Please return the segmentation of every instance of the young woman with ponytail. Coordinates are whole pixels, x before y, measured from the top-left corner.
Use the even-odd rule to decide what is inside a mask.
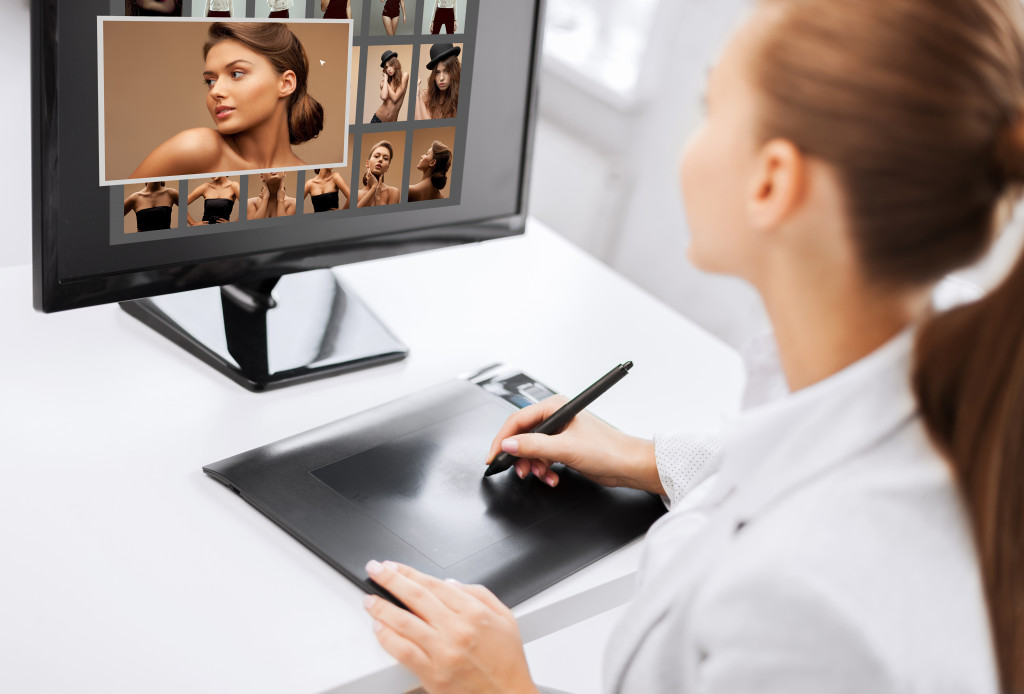
[[[686,149],[679,175],[692,237],[688,255],[699,268],[745,278],[761,295],[774,331],[755,347],[743,410],[722,432],[633,438],[584,413],[554,437],[525,433],[561,403],[550,400],[512,415],[480,462],[490,461],[500,449],[520,457],[515,471],[555,486],[561,475],[578,473],[608,485],[632,487],[664,495],[672,508],[648,533],[636,592],[604,655],[604,691],[643,694],[971,692],[979,694],[1024,693],[1024,259],[986,297],[940,314],[932,307],[931,292],[944,276],[979,259],[986,251],[1024,179],[1024,6],[1017,0],[759,0],[734,34],[709,77],[706,118]],[[366,573],[410,609],[370,596],[366,603],[381,645],[418,675],[429,693],[535,693],[512,614],[484,588],[443,581],[398,564],[371,562]]]
[[[154,149],[132,174],[132,178],[159,178],[181,175],[302,166],[304,162],[293,152],[292,147],[317,137],[324,125],[324,108],[307,91],[309,60],[301,43],[285,24],[265,22],[228,23],[218,22],[211,24],[203,51],[205,67],[202,77],[207,89],[206,104],[216,128],[193,128],[182,131]]]
[[[446,197],[443,192],[448,183],[448,175],[452,162],[452,153],[450,147],[439,141],[434,141],[416,165],[416,169],[421,172],[422,177],[419,182],[410,184],[408,191],[408,198],[410,202],[426,200],[442,199]]]

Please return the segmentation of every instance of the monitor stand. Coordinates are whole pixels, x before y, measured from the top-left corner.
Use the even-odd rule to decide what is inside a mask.
[[[258,283],[228,285],[121,303],[122,309],[251,391],[272,389],[400,360],[409,352],[353,293],[342,286],[330,270],[316,270],[286,275]]]

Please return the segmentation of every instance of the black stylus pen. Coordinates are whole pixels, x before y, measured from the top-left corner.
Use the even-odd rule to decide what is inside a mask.
[[[549,435],[557,434],[568,425],[573,418],[625,376],[633,365],[631,361],[615,367],[596,382],[560,408],[534,428],[530,433],[537,433]],[[485,470],[485,477],[494,475],[505,471],[514,465],[518,458],[505,452],[500,452]]]

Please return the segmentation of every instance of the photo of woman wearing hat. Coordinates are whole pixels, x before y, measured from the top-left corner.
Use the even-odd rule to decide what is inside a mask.
[[[398,53],[392,50],[385,50],[381,57],[380,66],[382,70],[382,74],[379,84],[379,97],[382,102],[370,120],[371,123],[396,122],[399,118],[407,92],[410,79],[409,73],[403,72],[402,65]]]
[[[401,19],[402,23],[407,23],[405,4],[405,0],[380,0],[384,5],[382,13],[382,20],[384,29],[387,35],[394,36],[397,32],[399,25],[399,14],[401,14]]]
[[[443,43],[430,46],[430,59],[425,68],[431,71],[426,87],[424,89],[422,77],[418,82],[418,90],[416,106],[416,120],[426,120],[452,118],[457,116],[461,70],[461,63],[459,56],[462,50],[461,46]]]
[[[132,178],[163,178],[171,176],[257,169],[301,166],[305,163],[293,152],[292,147],[317,137],[324,127],[324,108],[307,91],[309,61],[303,45],[286,24],[273,22],[217,23],[210,24],[203,50],[205,68],[202,74],[206,87],[206,107],[216,129],[201,127],[181,131],[154,149],[133,172]]]
[[[181,17],[181,0],[125,0],[125,16],[161,17],[176,16]]]
[[[136,219],[135,229],[129,228],[127,220],[125,226],[125,233],[143,232],[173,228],[173,207],[179,204],[179,194],[175,188],[167,187],[163,181],[150,181],[141,189],[129,195],[124,201],[124,214],[126,218],[130,212],[134,212]]]
[[[321,10],[323,13],[323,19],[352,19],[351,0],[321,0]]]
[[[203,200],[202,215],[196,208],[194,216],[192,208],[187,210],[187,222],[188,226],[219,224],[229,222],[234,212],[235,204],[240,198],[240,184],[238,180],[223,176],[217,176],[203,182],[196,180],[191,181],[189,186],[190,190],[187,201],[189,208],[199,199]]]
[[[395,160],[395,148],[389,140],[382,140],[371,146],[367,154],[361,179],[361,187],[358,193],[357,208],[397,204],[400,200],[400,190],[396,187],[387,185],[384,180]]]

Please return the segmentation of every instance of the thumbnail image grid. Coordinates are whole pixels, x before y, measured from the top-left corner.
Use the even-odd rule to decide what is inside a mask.
[[[157,9],[171,9],[164,17],[292,20],[350,19],[352,48],[348,63],[346,164],[281,167],[283,171],[244,171],[237,175],[181,178],[173,173],[111,186],[111,210],[123,206],[123,223],[111,224],[111,243],[127,243],[256,229],[279,215],[305,219],[355,218],[398,210],[460,204],[476,25],[476,0],[234,0],[122,0],[111,0],[111,15],[136,8],[139,16],[158,16]],[[359,234],[359,225],[337,225],[335,238]],[[315,65],[318,59],[312,51],[308,60]]]

